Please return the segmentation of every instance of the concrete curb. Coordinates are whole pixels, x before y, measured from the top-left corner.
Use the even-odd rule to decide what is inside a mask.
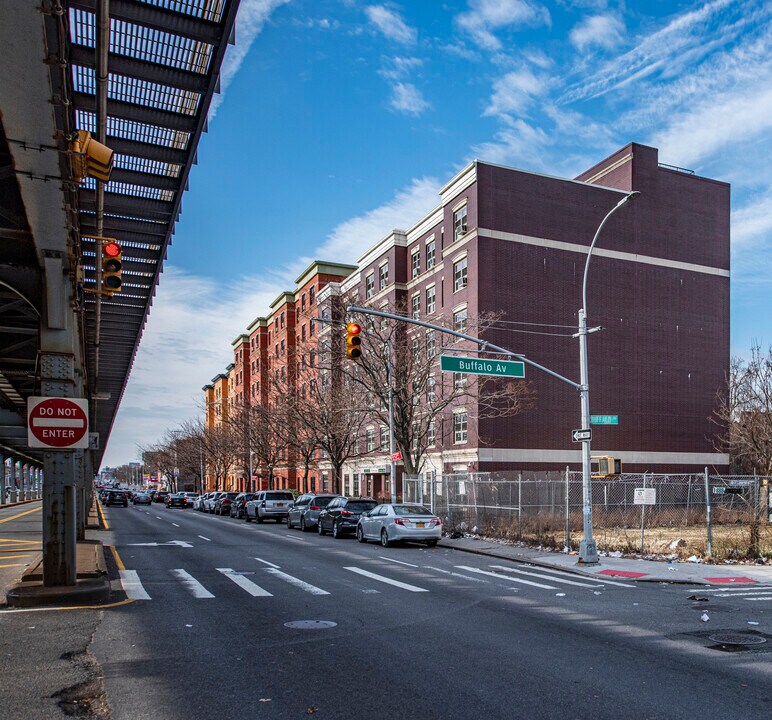
[[[34,499],[24,500],[13,502],[7,502],[0,505],[0,510],[7,508],[15,507],[35,502],[40,502],[43,498],[36,498]]]

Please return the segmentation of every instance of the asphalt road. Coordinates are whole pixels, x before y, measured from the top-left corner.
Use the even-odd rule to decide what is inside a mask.
[[[601,584],[575,575],[510,563],[448,549],[408,546],[391,548],[323,537],[268,523],[260,525],[154,505],[109,509],[110,533],[124,565],[123,585],[135,601],[109,610],[97,629],[90,649],[103,671],[107,698],[114,720],[217,718],[297,718],[311,714],[329,718],[614,718],[768,717],[772,699],[772,625],[767,602],[747,602],[745,596],[698,592],[708,603],[688,600],[695,588],[618,582]],[[768,633],[770,642],[738,652],[721,651],[707,635],[724,630],[754,640]],[[286,625],[297,620],[334,622],[330,628],[297,629]],[[707,624],[699,619],[707,607],[711,618]]]

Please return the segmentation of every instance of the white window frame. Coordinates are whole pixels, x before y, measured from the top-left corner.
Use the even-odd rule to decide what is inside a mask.
[[[454,444],[464,444],[468,442],[468,415],[466,409],[461,409],[454,411],[453,416],[454,423],[453,427],[454,437]],[[463,425],[461,425],[459,421],[463,416]]]
[[[374,270],[366,275],[365,280],[365,295],[366,299],[372,298],[375,293],[375,275]]]
[[[436,263],[436,240],[433,236],[426,241],[425,249],[426,261],[426,269],[427,271],[434,267]],[[431,253],[429,252],[431,247]]]
[[[378,280],[378,288],[380,292],[387,287],[389,283],[389,264],[387,260],[379,265]]]
[[[420,274],[420,247],[416,247],[411,253],[411,279],[417,278]]]
[[[462,205],[458,206],[453,209],[453,218],[454,242],[461,238],[467,233],[468,223],[467,203],[465,201]]]
[[[453,265],[453,270],[454,292],[457,292],[466,288],[468,283],[468,262],[467,255],[465,254],[454,260]]]
[[[436,313],[436,285],[430,285],[425,289],[426,297],[426,307],[425,311],[427,316]]]
[[[420,292],[416,292],[418,293],[414,293],[411,299],[411,314],[413,319],[420,319],[421,303],[421,296]]]
[[[376,447],[375,440],[375,429],[372,427],[367,427],[366,430],[366,452],[374,452]]]
[[[463,305],[458,307],[453,310],[453,329],[459,332],[465,333],[466,329],[468,316],[467,315],[467,305]],[[457,317],[460,313],[464,313],[463,320],[463,324],[459,325]]]

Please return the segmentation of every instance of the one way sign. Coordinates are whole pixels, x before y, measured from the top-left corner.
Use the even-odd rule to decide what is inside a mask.
[[[591,440],[592,436],[592,429],[576,429],[572,431],[572,442],[579,442]]]

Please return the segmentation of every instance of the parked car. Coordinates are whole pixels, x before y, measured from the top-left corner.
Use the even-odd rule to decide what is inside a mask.
[[[186,492],[184,493],[186,500],[185,508],[194,507],[195,501],[199,497],[198,493],[194,492]]]
[[[240,493],[232,492],[222,492],[215,502],[214,513],[220,515],[230,515],[230,508],[232,503],[238,495]]]
[[[372,540],[380,541],[383,547],[388,547],[394,543],[404,541],[416,541],[425,543],[429,547],[434,547],[441,538],[442,528],[441,520],[428,509],[418,504],[381,504],[371,511],[362,514],[356,529],[356,537],[362,543]]]
[[[166,499],[171,493],[168,491],[156,491],[153,497],[153,502],[158,503],[165,503]]]
[[[114,504],[120,505],[124,507],[128,507],[128,497],[124,491],[120,490],[109,490],[104,503],[106,507]]]
[[[289,510],[293,504],[295,499],[292,492],[284,490],[267,490],[256,492],[254,496],[246,505],[246,514],[245,518],[248,522],[254,519],[260,524],[266,519],[272,519],[280,523],[287,518]]]
[[[136,493],[132,499],[133,504],[138,505],[150,505],[152,501],[150,495],[146,493]]]
[[[294,504],[289,509],[287,519],[288,528],[292,528],[297,524],[302,531],[312,530],[317,524],[320,512],[334,499],[341,496],[334,494],[305,494],[298,497]]]
[[[230,506],[230,517],[234,517],[240,519],[245,516],[246,512],[245,506],[247,502],[253,498],[255,494],[253,493],[239,493]]]
[[[339,538],[346,534],[352,534],[356,532],[356,528],[360,517],[363,512],[368,512],[375,508],[378,503],[374,498],[364,497],[339,497],[332,500],[325,509],[320,512],[317,527],[319,535],[323,535],[327,532],[331,532],[334,538]]]
[[[205,493],[197,496],[194,500],[192,504],[193,510],[203,511],[204,507],[204,503],[209,493]]]
[[[205,500],[204,511],[213,515],[215,507],[215,503],[219,496],[223,494],[222,491],[216,491],[209,493],[209,497]]]
[[[180,492],[178,493],[170,494],[166,496],[165,503],[166,507],[169,508],[178,507],[184,509],[186,504],[186,498],[184,493]]]

